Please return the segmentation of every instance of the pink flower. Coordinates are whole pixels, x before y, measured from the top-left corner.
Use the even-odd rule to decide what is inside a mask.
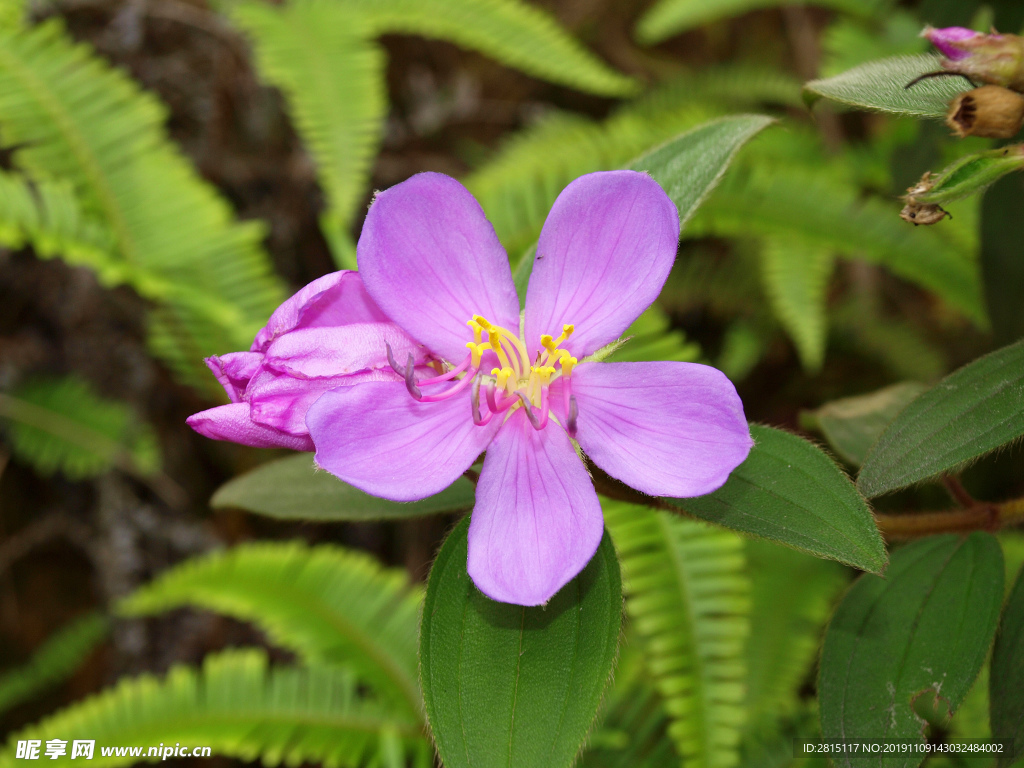
[[[522,319],[507,257],[481,208],[461,183],[440,174],[422,173],[376,196],[357,245],[360,271],[368,294],[389,318],[445,362],[444,374],[422,377],[404,351],[393,350],[394,367],[407,381],[371,381],[328,391],[309,409],[306,419],[320,466],[367,493],[405,502],[435,494],[451,484],[486,450],[469,531],[468,571],[477,587],[493,599],[524,605],[544,604],[588,563],[603,536],[603,519],[597,495],[572,440],[604,471],[646,494],[683,497],[715,491],[747,456],[752,442],[736,390],[722,373],[707,366],[683,363],[596,363],[586,359],[619,336],[656,299],[674,261],[680,229],[676,207],[653,179],[642,173],[622,171],[586,175],[571,183],[556,200],[540,237]]]
[[[258,332],[250,350],[207,358],[206,363],[223,386],[231,402],[193,415],[186,422],[205,437],[259,447],[280,447],[311,452],[314,448],[305,425],[306,409],[327,390],[368,381],[402,381],[387,363],[386,344],[415,359],[418,365],[426,360],[425,350],[389,321],[368,296],[357,272],[339,271],[313,281],[283,303],[271,316],[266,326]]]

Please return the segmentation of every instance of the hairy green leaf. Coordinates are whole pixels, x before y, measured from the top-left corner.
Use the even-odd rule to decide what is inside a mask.
[[[404,518],[470,509],[474,502],[475,492],[473,483],[462,477],[445,491],[417,502],[399,503],[369,495],[316,468],[311,454],[299,454],[267,463],[231,480],[216,491],[209,504],[214,508],[237,508],[277,518],[325,521],[363,521]]]
[[[1001,767],[1011,765],[1017,757],[1024,755],[1024,568],[1017,577],[1015,584],[1004,609],[992,654],[989,695],[992,733],[995,739],[1013,739],[1014,744],[1012,753],[1000,756],[998,763]]]
[[[927,191],[912,194],[916,201],[926,204],[946,204],[981,192],[1004,176],[1024,168],[1024,144],[1013,147],[1007,147],[964,156],[937,174],[933,174],[923,186],[927,186]]]
[[[566,768],[572,764],[593,721],[612,669],[621,624],[621,583],[615,551],[607,534],[589,565],[544,606],[526,608],[490,600],[475,588],[466,571],[468,518],[459,523],[440,550],[429,577],[420,633],[421,678],[428,718],[439,753],[447,768],[501,766]]]
[[[381,568],[378,562],[366,554],[327,545],[312,547],[293,542],[251,544],[191,560],[167,571],[122,601],[117,610],[124,615],[150,615],[184,606],[201,607],[254,623],[267,633],[272,642],[297,653],[305,662],[343,664],[351,668],[403,712],[418,713],[421,703],[417,680],[416,623],[422,592],[410,586],[402,571]]]
[[[746,461],[737,468],[723,487],[709,495],[688,499],[663,499],[687,513],[712,523],[773,540],[820,557],[837,560],[874,573],[881,573],[886,565],[885,548],[869,508],[843,471],[817,447],[798,436],[770,427],[751,425],[751,431],[756,443]]]
[[[257,330],[284,295],[259,244],[264,229],[256,223],[236,224],[228,205],[209,184],[201,180],[163,131],[165,109],[154,97],[141,91],[127,75],[105,63],[86,46],[72,43],[58,20],[50,20],[30,29],[0,29],[0,133],[6,146],[17,146],[13,164],[32,180],[61,179],[73,187],[84,217],[110,232],[116,261],[100,271],[108,281],[116,276],[159,305],[151,317],[151,346],[183,380],[212,393],[218,389],[201,362],[205,355],[246,348]]]
[[[90,613],[61,628],[44,642],[24,665],[0,672],[0,715],[14,706],[57,684],[70,676],[109,633],[109,621],[99,613]]]
[[[826,306],[828,286],[835,260],[832,250],[806,245],[798,241],[781,238],[770,238],[765,242],[762,254],[762,273],[766,292],[775,314],[794,342],[803,367],[809,372],[819,371],[824,361],[827,332]]]
[[[115,467],[136,475],[151,475],[159,470],[160,458],[156,437],[148,425],[140,422],[125,404],[98,397],[85,382],[75,378],[41,379],[29,382],[11,394],[0,393],[0,418],[8,423],[7,433],[14,454],[29,463],[45,476],[59,471],[71,479],[82,479],[99,475]]]
[[[945,118],[950,102],[960,93],[973,87],[961,77],[926,78],[908,89],[907,85],[920,75],[941,70],[939,57],[929,54],[890,57],[870,62],[829,78],[810,81],[805,86],[805,99],[810,105],[822,97],[853,107],[913,116],[941,119]]]
[[[417,717],[382,705],[359,694],[356,677],[347,670],[319,665],[308,669],[270,669],[264,651],[236,650],[207,656],[201,671],[181,666],[173,667],[163,680],[147,675],[122,681],[109,690],[75,704],[12,736],[0,753],[0,768],[13,768],[24,763],[15,757],[17,740],[58,738],[67,741],[67,754],[48,765],[80,765],[83,758],[71,761],[72,742],[77,739],[96,740],[94,754],[88,765],[101,767],[158,761],[167,757],[147,752],[153,746],[182,744],[190,749],[199,745],[212,748],[212,755],[250,762],[260,758],[266,766],[318,763],[339,768],[368,768],[384,764],[403,765],[408,757],[417,768],[432,766],[432,754]],[[140,754],[102,755],[103,747],[141,746]]]
[[[668,732],[686,764],[714,768],[737,765],[744,715],[745,642],[749,633],[750,582],[746,573],[742,539],[734,534],[655,510],[604,500],[605,519],[621,557],[628,612],[637,633],[646,664],[663,699],[671,722]]]
[[[883,432],[866,458],[857,480],[858,488],[870,498],[920,482],[977,458],[1024,435],[1024,340],[982,357],[963,367],[911,402]]]
[[[1003,594],[1003,564],[998,542],[989,534],[977,532],[965,538],[950,535],[927,538],[895,551],[886,578],[866,574],[852,587],[837,610],[826,633],[820,665],[819,690],[822,732],[825,739],[848,738],[908,740],[924,743],[923,722],[915,713],[914,704],[925,696],[938,698],[942,708],[954,713],[971,686],[984,661],[996,627]],[[925,758],[923,751],[885,756],[871,762],[887,768],[913,768]],[[832,758],[844,768],[861,764],[850,756],[841,754]]]
[[[743,14],[755,10],[789,4],[787,0],[659,0],[646,11],[637,24],[636,37],[641,43],[652,45],[687,30],[722,19]],[[890,5],[886,0],[810,0],[811,4],[859,15],[868,15]]]
[[[738,151],[753,137],[773,122],[773,118],[757,115],[742,115],[723,118],[695,128],[630,162],[628,168],[649,172],[678,206],[681,226],[685,226],[693,214],[718,183]]]
[[[914,382],[901,382],[871,393],[832,401],[802,416],[802,421],[810,428],[818,429],[835,452],[846,461],[859,467],[872,446],[884,430],[909,403],[928,388],[924,385]]]

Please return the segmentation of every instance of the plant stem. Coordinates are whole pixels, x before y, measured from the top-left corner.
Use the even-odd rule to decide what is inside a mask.
[[[998,503],[977,502],[964,509],[900,514],[896,515],[876,514],[876,522],[887,540],[904,540],[942,533],[984,530],[992,531],[1024,523],[1024,497]]]

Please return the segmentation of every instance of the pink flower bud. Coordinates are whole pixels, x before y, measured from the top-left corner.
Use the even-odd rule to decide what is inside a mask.
[[[927,26],[921,34],[935,45],[944,57],[942,64],[944,70],[965,76],[975,81],[1001,86],[1019,91],[1024,91],[1024,39],[1017,35],[992,33],[984,34],[960,27],[953,27],[938,29]]]

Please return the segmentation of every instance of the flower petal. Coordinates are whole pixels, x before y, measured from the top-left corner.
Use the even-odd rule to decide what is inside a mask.
[[[677,208],[651,176],[633,171],[596,172],[576,179],[565,188],[554,203],[540,236],[526,298],[525,329],[527,343],[537,346],[542,333],[558,337],[564,323],[575,325],[575,333],[563,346],[580,359],[616,339],[657,297],[671,269],[678,245],[679,223]],[[539,348],[533,345],[531,355]]]
[[[966,40],[971,40],[982,35],[977,31],[961,27],[935,28],[927,25],[920,36],[927,38],[946,58],[952,61],[957,61],[970,56],[970,52],[956,45]]]
[[[283,334],[298,328],[341,326],[353,323],[386,323],[388,319],[366,292],[358,272],[342,270],[324,276],[308,284],[280,305],[271,316],[266,326],[258,332],[252,346],[252,351],[264,351],[273,340]]]
[[[587,363],[578,365],[572,375],[572,386],[579,406],[577,441],[591,459],[607,473],[638,490],[654,496],[689,497],[710,493],[723,485],[731,471],[743,462],[753,444],[740,400],[733,385],[723,373],[709,366],[677,362],[647,363]]]
[[[309,436],[305,421],[307,410],[325,392],[344,386],[350,386],[368,381],[402,381],[400,377],[389,368],[364,371],[355,374],[313,379],[301,379],[279,373],[265,367],[251,381],[247,395],[250,405],[250,417],[257,424],[279,430],[295,436]]]
[[[554,424],[535,431],[520,408],[505,423],[487,452],[481,473],[468,536],[468,572],[480,591],[498,601],[530,606],[544,604],[583,569],[595,553],[603,534],[603,516],[594,486],[565,431]]]
[[[263,355],[255,352],[236,352],[218,356],[216,355],[204,359],[207,366],[224,388],[232,403],[241,402],[250,379],[254,376],[263,360]]]
[[[254,423],[250,417],[250,409],[248,403],[232,403],[203,411],[191,416],[186,420],[188,425],[197,432],[211,439],[229,441],[260,448],[288,448],[301,451],[313,451],[313,444],[308,436],[300,437],[286,434],[275,429]]]
[[[404,365],[411,352],[417,365],[426,358],[426,349],[409,337],[394,322],[381,323],[358,323],[337,327],[318,327],[298,329],[277,338],[267,347],[265,367],[301,378],[313,379],[338,376],[370,369],[389,367],[386,349],[391,345],[396,361]]]
[[[497,418],[485,426],[476,426],[472,419],[469,390],[440,402],[426,403],[413,400],[403,383],[371,382],[332,390],[323,395],[307,412],[306,423],[316,447],[316,463],[344,481],[370,494],[397,501],[413,501],[438,493],[456,480],[486,448],[499,426]],[[433,385],[442,389],[451,385]]]
[[[517,333],[519,326],[519,305],[506,253],[476,200],[457,180],[438,173],[421,173],[377,195],[369,210],[357,247],[359,267],[366,289],[383,311],[415,338],[449,361],[461,362],[467,354],[465,344],[473,338],[466,324],[476,313]]]

